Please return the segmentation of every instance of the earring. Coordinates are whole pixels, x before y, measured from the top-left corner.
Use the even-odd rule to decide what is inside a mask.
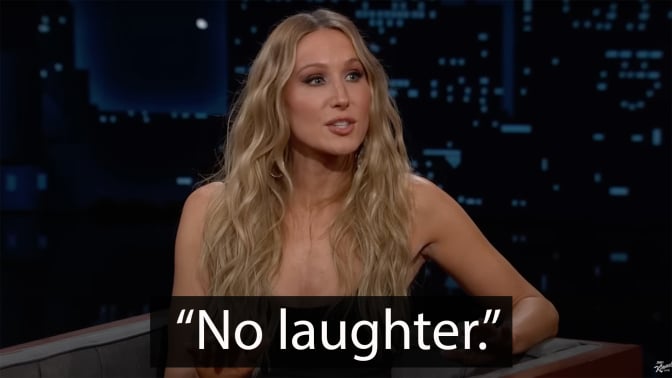
[[[283,173],[276,167],[278,166],[274,164],[272,168],[270,170],[270,176],[275,179],[278,179],[283,177]]]

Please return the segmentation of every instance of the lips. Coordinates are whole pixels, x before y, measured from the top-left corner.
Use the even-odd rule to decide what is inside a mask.
[[[326,124],[329,130],[333,133],[340,136],[344,136],[350,134],[354,130],[355,120],[350,118],[338,118],[330,121]]]
[[[329,126],[342,127],[346,127],[350,124],[356,123],[355,122],[355,120],[351,118],[345,117],[343,118],[336,118],[329,121],[326,125]]]

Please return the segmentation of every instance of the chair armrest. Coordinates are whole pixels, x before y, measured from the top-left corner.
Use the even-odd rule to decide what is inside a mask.
[[[30,377],[53,376],[126,376],[133,377],[158,376],[158,369],[150,366],[150,314],[144,314],[46,338],[0,349],[0,376],[21,376]]]

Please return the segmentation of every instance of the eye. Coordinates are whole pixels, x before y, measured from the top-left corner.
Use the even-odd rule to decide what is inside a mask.
[[[306,78],[302,81],[306,84],[313,86],[324,84],[325,81],[322,75],[311,75]]]
[[[354,81],[354,82],[358,81],[363,77],[363,73],[361,71],[355,70],[357,71],[353,71],[349,72],[346,76],[346,79],[349,81]]]

